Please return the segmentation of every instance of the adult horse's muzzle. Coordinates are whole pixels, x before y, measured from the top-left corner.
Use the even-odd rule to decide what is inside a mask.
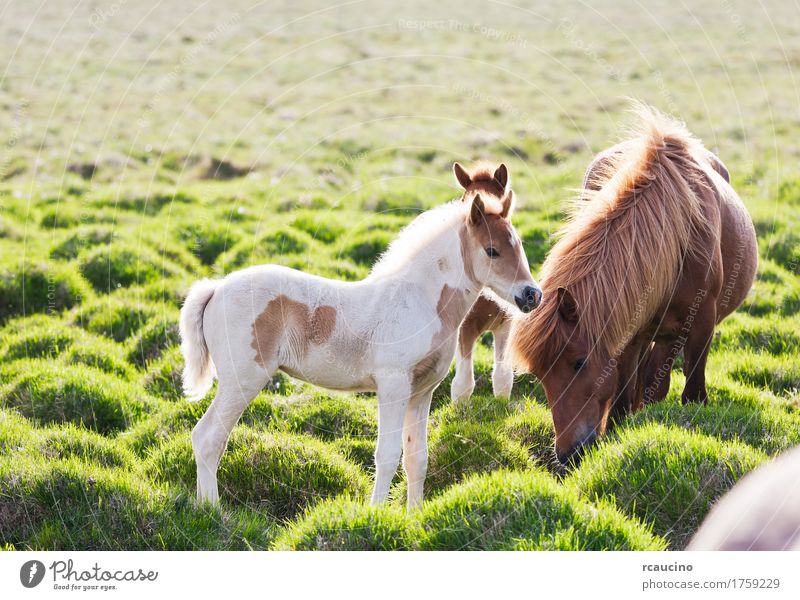
[[[526,286],[523,291],[521,296],[515,296],[515,301],[519,309],[524,313],[529,313],[541,303],[542,297],[542,290],[535,286]]]
[[[585,438],[585,439],[565,451],[560,451],[556,450],[556,456],[561,465],[566,465],[570,463],[577,466],[585,450],[595,442],[597,435],[595,431],[591,431]]]

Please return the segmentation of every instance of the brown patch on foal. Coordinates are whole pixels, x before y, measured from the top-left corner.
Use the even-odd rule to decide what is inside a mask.
[[[314,312],[311,319],[311,332],[310,339],[313,344],[321,344],[328,340],[333,332],[336,324],[336,311],[334,307],[326,305],[317,307]]]
[[[444,285],[437,303],[437,312],[441,326],[439,330],[434,334],[429,351],[414,367],[412,373],[412,390],[416,391],[429,388],[439,383],[438,373],[443,361],[448,361],[452,358],[446,351],[448,342],[452,336],[456,334],[464,316],[466,291]]]
[[[256,351],[256,362],[264,368],[270,367],[270,362],[276,355],[281,334],[286,330],[291,330],[295,335],[302,353],[306,353],[310,344],[319,345],[328,340],[332,334],[336,323],[336,309],[332,306],[319,306],[310,315],[309,306],[281,294],[269,302],[265,308],[256,318],[253,324],[253,339],[250,346]]]

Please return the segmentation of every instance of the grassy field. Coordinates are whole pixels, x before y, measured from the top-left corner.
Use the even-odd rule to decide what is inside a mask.
[[[333,7],[315,3],[236,0],[191,6],[162,2],[28,3],[0,1],[0,546],[19,549],[681,549],[712,505],[744,472],[800,441],[800,115],[800,87],[793,73],[800,60],[800,24],[795,9],[782,2],[668,2],[530,3],[520,8],[497,2],[349,2]],[[516,221],[535,275],[564,216],[563,207],[594,153],[616,141],[627,119],[625,96],[635,96],[681,118],[726,162],[757,227],[760,249],[758,280],[746,303],[720,327],[708,362],[709,406],[679,406],[683,376],[676,370],[669,397],[618,426],[572,473],[553,470],[551,421],[540,385],[521,377],[509,402],[490,395],[491,339],[478,346],[476,395],[466,408],[449,404],[449,377],[436,392],[431,427],[431,460],[425,505],[409,516],[402,507],[404,484],[399,476],[388,507],[367,508],[376,430],[376,404],[372,396],[333,394],[285,379],[255,400],[234,432],[220,468],[221,508],[194,506],[194,467],[189,432],[209,402],[191,405],[180,398],[177,318],[181,300],[192,281],[271,261],[336,278],[360,279],[399,229],[420,211],[457,196],[450,164],[482,157],[507,162],[519,201]]]

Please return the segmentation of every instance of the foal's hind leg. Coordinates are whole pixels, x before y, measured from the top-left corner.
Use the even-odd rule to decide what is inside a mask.
[[[269,378],[267,374],[261,371],[241,375],[241,377],[221,377],[216,395],[210,406],[192,431],[192,442],[197,468],[197,495],[199,502],[204,500],[214,503],[219,501],[217,478],[217,472],[220,460],[225,450],[230,433],[245,409],[255,396],[263,389]]]
[[[511,331],[511,320],[504,320],[493,329],[494,339],[494,365],[492,375],[493,392],[496,397],[501,397],[506,398],[510,397],[514,379],[513,368],[510,358],[509,340]]]
[[[409,375],[383,377],[378,380],[378,439],[375,454],[376,472],[374,488],[371,501],[373,505],[382,503],[387,500],[391,483],[400,462],[404,419],[409,400],[411,388]]]
[[[405,415],[403,431],[403,464],[407,481],[407,503],[409,510],[422,503],[424,483],[426,475],[428,462],[428,452],[427,425],[432,396],[433,388],[415,393],[411,399]]]

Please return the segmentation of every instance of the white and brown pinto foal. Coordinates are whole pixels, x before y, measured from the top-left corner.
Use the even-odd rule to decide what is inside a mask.
[[[357,282],[334,281],[276,265],[263,265],[237,271],[220,280],[202,280],[192,287],[181,311],[180,326],[185,364],[183,388],[191,401],[205,396],[215,374],[219,382],[215,398],[192,432],[192,440],[197,466],[198,499],[218,502],[217,470],[230,433],[246,407],[277,371],[332,390],[378,392],[378,434],[373,504],[385,501],[402,454],[408,485],[408,504],[413,507],[421,501],[427,466],[427,424],[432,392],[444,378],[453,359],[459,326],[484,287],[530,312],[542,295],[531,274],[520,240],[511,223],[513,196],[503,164],[495,171],[482,168],[470,174],[456,164],[455,171],[465,190],[463,198],[424,213],[405,228],[364,280]]]

